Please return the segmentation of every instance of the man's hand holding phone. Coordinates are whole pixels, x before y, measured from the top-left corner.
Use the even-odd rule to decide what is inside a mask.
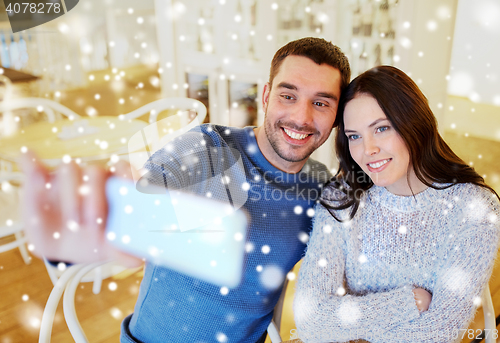
[[[23,218],[31,252],[40,257],[44,256],[47,260],[75,263],[89,263],[99,261],[114,260],[128,267],[134,267],[142,264],[142,260],[121,251],[109,244],[105,238],[105,231],[108,214],[108,207],[105,188],[108,177],[115,176],[132,179],[132,170],[128,163],[121,161],[115,165],[114,173],[97,166],[91,166],[81,167],[73,162],[61,165],[54,172],[50,172],[37,158],[33,153],[28,152],[22,155],[21,165],[25,175],[23,198]]]

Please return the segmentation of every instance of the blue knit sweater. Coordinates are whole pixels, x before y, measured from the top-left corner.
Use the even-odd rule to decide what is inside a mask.
[[[152,156],[145,166],[149,171],[148,182],[176,188],[189,186],[193,190],[206,194],[208,190],[200,188],[200,180],[214,176],[214,166],[191,170],[184,162],[182,154],[203,142],[205,147],[230,148],[240,152],[244,167],[244,178],[233,182],[243,183],[248,192],[248,198],[243,206],[250,216],[246,247],[246,260],[243,278],[240,285],[226,294],[219,287],[147,262],[135,310],[131,317],[127,317],[122,326],[121,342],[183,342],[256,342],[264,333],[272,317],[273,309],[280,295],[282,284],[288,272],[303,255],[310,230],[314,204],[321,193],[322,186],[331,176],[325,166],[310,159],[298,174],[288,174],[277,169],[266,160],[260,151],[252,128],[237,129],[219,126],[204,125],[174,140],[173,144],[158,151]],[[212,196],[217,197],[216,191]]]
[[[488,190],[472,184],[458,184],[446,189],[440,190],[429,188],[413,197],[393,195],[383,187],[372,186],[363,197],[360,208],[352,220],[342,223],[337,222],[322,205],[318,205],[312,234],[300,272],[294,304],[294,314],[300,338],[305,342],[342,342],[364,338],[372,343],[403,342],[451,342],[460,341],[468,325],[481,301],[480,296],[490,276],[499,244],[500,230],[500,205],[495,195]],[[432,292],[432,300],[428,311],[419,313],[412,290],[416,286]],[[334,206],[342,199],[341,192],[330,184],[321,197]],[[348,210],[336,211],[336,217],[345,217]]]

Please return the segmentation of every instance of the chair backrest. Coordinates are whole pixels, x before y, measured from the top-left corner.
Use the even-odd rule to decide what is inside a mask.
[[[0,170],[0,182],[2,193],[1,191],[0,206],[0,238],[14,235],[14,240],[4,244],[0,244],[0,253],[8,251],[15,248],[19,248],[22,258],[26,264],[31,264],[31,259],[25,245],[27,241],[23,234],[23,224],[17,214],[19,212],[20,186],[23,181],[24,177],[23,173]]]
[[[128,148],[128,159],[131,164],[136,170],[140,170],[148,159],[151,151],[156,151],[178,136],[203,123],[207,113],[205,105],[201,102],[197,100],[189,98],[166,98],[155,101],[125,115],[121,115],[119,119],[126,120],[135,119],[145,114],[150,113],[149,121],[151,124],[134,135],[129,139]],[[165,110],[176,110],[176,114],[168,116],[158,121],[158,114]],[[192,116],[192,111],[196,111],[196,115]]]
[[[197,118],[200,124],[202,123],[206,116],[207,112],[206,108],[203,103],[195,99],[187,98],[165,98],[149,103],[127,114],[123,115],[123,119],[135,119],[148,113],[150,113],[149,119],[149,123],[153,123],[156,122],[158,114],[165,110],[179,110],[182,118],[186,120],[185,124],[188,124],[188,113],[185,111],[194,110],[197,112]]]
[[[0,75],[0,83],[2,83],[3,84],[5,89],[1,92],[1,98],[0,100],[5,101],[6,99],[10,99],[10,98],[12,94],[12,87],[13,87],[12,83],[10,79],[4,75]]]
[[[44,111],[47,115],[48,121],[53,123],[56,119],[54,111],[59,113],[67,117],[71,120],[76,120],[80,118],[80,116],[70,109],[63,105],[52,100],[43,98],[20,98],[16,99],[8,99],[0,104],[0,112],[7,112],[18,109],[29,108],[34,108],[40,111]]]

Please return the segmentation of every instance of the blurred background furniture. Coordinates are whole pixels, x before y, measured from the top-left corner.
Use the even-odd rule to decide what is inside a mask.
[[[24,176],[18,172],[0,171],[0,182],[1,186],[0,199],[0,253],[2,253],[12,249],[18,248],[25,263],[28,264],[31,262],[31,258],[28,253],[26,246],[26,239],[23,234],[23,225],[19,207],[20,203],[20,187]]]
[[[498,331],[496,331],[496,317],[489,285],[487,284],[483,292],[481,300],[484,316],[484,322],[485,324],[484,331],[485,343],[496,343],[497,339],[494,337],[498,337]]]
[[[49,343],[51,340],[52,328],[55,318],[55,313],[62,296],[63,298],[63,307],[65,320],[75,343],[89,343],[79,322],[76,312],[75,305],[75,294],[77,289],[81,282],[86,282],[95,279],[94,284],[94,295],[100,292],[95,292],[96,278],[97,275],[104,279],[117,274],[127,269],[113,262],[104,263],[104,261],[90,264],[78,264],[70,266],[63,271],[55,283],[45,306],[40,326],[39,343]]]
[[[194,127],[203,123],[207,114],[207,110],[204,104],[196,99],[186,98],[164,98],[145,105],[131,112],[120,117],[126,120],[131,120],[136,118],[147,119],[150,124],[132,136],[128,142],[128,154],[122,157],[128,160],[136,170],[140,170],[152,153],[163,147],[171,140]]]
[[[101,290],[102,280],[114,275],[119,274],[127,268],[113,263],[107,263],[109,264],[100,265],[94,268],[86,274],[80,279],[80,282],[93,282],[93,286],[92,290],[94,294],[99,294]],[[62,276],[65,272],[67,268],[66,263],[61,263],[57,265],[54,265],[44,258],[44,263],[50,278],[54,286],[56,286],[57,282]]]
[[[103,117],[88,117],[75,120],[58,120],[54,122],[39,122],[31,125],[11,136],[0,139],[0,158],[14,163],[23,149],[29,149],[35,152],[48,165],[55,166],[61,163],[63,158],[74,159],[78,162],[108,160],[111,155],[127,152],[127,142],[130,137],[148,124],[139,120],[123,120],[117,117]]]

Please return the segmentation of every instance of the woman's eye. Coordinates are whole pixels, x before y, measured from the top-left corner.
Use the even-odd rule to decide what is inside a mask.
[[[348,138],[349,140],[353,141],[359,139],[359,135],[349,135]]]
[[[379,132],[383,132],[389,129],[389,127],[387,126],[381,126],[383,127],[378,127],[376,131]]]

